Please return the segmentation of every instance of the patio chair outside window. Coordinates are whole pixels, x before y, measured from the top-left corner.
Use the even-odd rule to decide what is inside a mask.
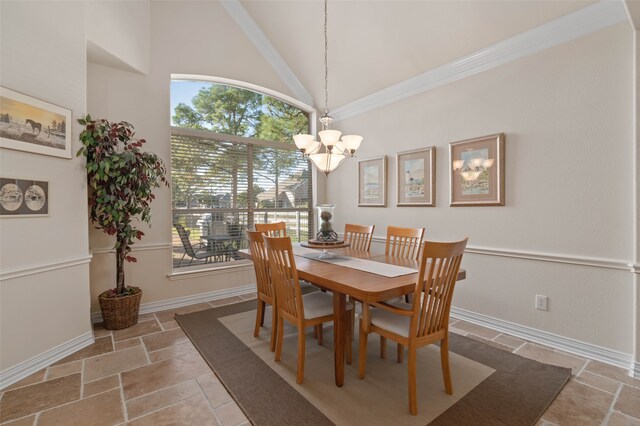
[[[180,261],[179,267],[181,267],[184,259],[187,254],[190,258],[187,266],[191,265],[194,259],[199,260],[205,259],[205,263],[209,263],[212,257],[216,257],[216,253],[207,250],[207,244],[198,243],[193,246],[189,238],[190,232],[184,229],[182,225],[178,224],[174,224],[183,245],[185,252]]]

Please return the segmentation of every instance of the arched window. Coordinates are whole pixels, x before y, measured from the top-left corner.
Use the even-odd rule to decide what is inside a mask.
[[[173,225],[173,268],[227,265],[242,261],[236,251],[246,246],[244,229],[252,229],[255,223],[283,221],[287,222],[287,235],[298,241],[309,239],[312,232],[312,170],[309,162],[299,154],[292,139],[293,134],[310,132],[310,113],[287,98],[261,88],[227,80],[207,81],[194,79],[174,78],[171,84],[171,162]]]

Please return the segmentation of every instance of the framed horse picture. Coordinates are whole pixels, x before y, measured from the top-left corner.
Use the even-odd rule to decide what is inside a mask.
[[[0,148],[5,148],[65,158],[71,158],[71,112],[72,111],[0,86]]]

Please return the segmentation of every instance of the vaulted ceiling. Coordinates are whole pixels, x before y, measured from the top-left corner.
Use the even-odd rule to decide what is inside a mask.
[[[330,0],[328,4],[329,68],[329,108],[333,109],[462,57],[595,3],[594,1],[545,1],[535,0],[487,1],[483,0],[453,1],[406,1],[398,0],[376,1],[344,1]],[[300,1],[262,1],[240,0],[241,4],[287,64],[302,85],[311,95],[317,107],[324,107],[324,3],[318,0]]]

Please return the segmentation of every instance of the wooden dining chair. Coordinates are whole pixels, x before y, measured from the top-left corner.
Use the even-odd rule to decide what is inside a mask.
[[[258,224],[255,224],[256,231],[260,232],[267,235],[271,237],[286,237],[286,224],[283,220],[282,222]]]
[[[257,293],[257,309],[254,333],[254,337],[258,337],[260,329],[264,324],[264,318],[267,303],[272,306],[272,325],[270,341],[270,351],[274,353],[277,333],[277,311],[275,290],[272,283],[267,252],[265,247],[262,233],[258,231],[246,231],[249,245],[249,250],[252,257],[256,277]]]
[[[284,319],[297,327],[298,336],[297,384],[303,383],[306,339],[305,328],[334,320],[333,303],[333,295],[317,291],[309,294],[302,295],[290,237],[273,237],[263,236],[264,243],[267,250],[272,279],[276,291],[278,332],[274,361],[280,361],[282,350],[284,330]],[[347,314],[347,357],[350,358],[353,335],[352,331],[353,327],[348,327],[352,317]],[[347,309],[351,309],[352,305],[348,304]]]
[[[356,250],[369,252],[375,227],[375,225],[368,225],[346,224],[344,232],[344,241],[350,243],[350,248]]]
[[[385,249],[385,255],[390,255],[395,257],[419,260],[420,249],[425,230],[425,228],[408,228],[389,226],[387,228],[387,235]],[[383,344],[384,338],[381,337],[381,353],[384,357],[384,352],[387,344]],[[398,344],[398,361],[401,362],[401,346]],[[410,295],[405,295],[405,302],[410,303]]]
[[[390,255],[395,257],[419,260],[420,249],[425,230],[425,228],[407,228],[392,226],[387,226],[387,235],[385,249],[385,255]]]
[[[365,378],[367,343],[368,334],[375,333],[408,347],[409,409],[412,415],[417,415],[416,383],[417,367],[417,348],[440,341],[441,361],[445,390],[449,394],[453,393],[449,366],[448,337],[449,317],[452,297],[467,239],[461,241],[448,243],[434,242],[425,242],[422,248],[418,278],[415,288],[415,295],[424,294],[424,297],[414,297],[412,303],[372,303],[377,309],[370,309],[369,304],[363,302],[363,311],[360,323],[359,373],[361,379]]]
[[[350,242],[350,248],[355,250],[369,252],[371,246],[375,225],[345,224],[344,237],[345,242]],[[349,297],[349,301],[352,302],[354,308],[351,312],[351,317],[352,325],[355,324],[356,303],[356,299]]]

